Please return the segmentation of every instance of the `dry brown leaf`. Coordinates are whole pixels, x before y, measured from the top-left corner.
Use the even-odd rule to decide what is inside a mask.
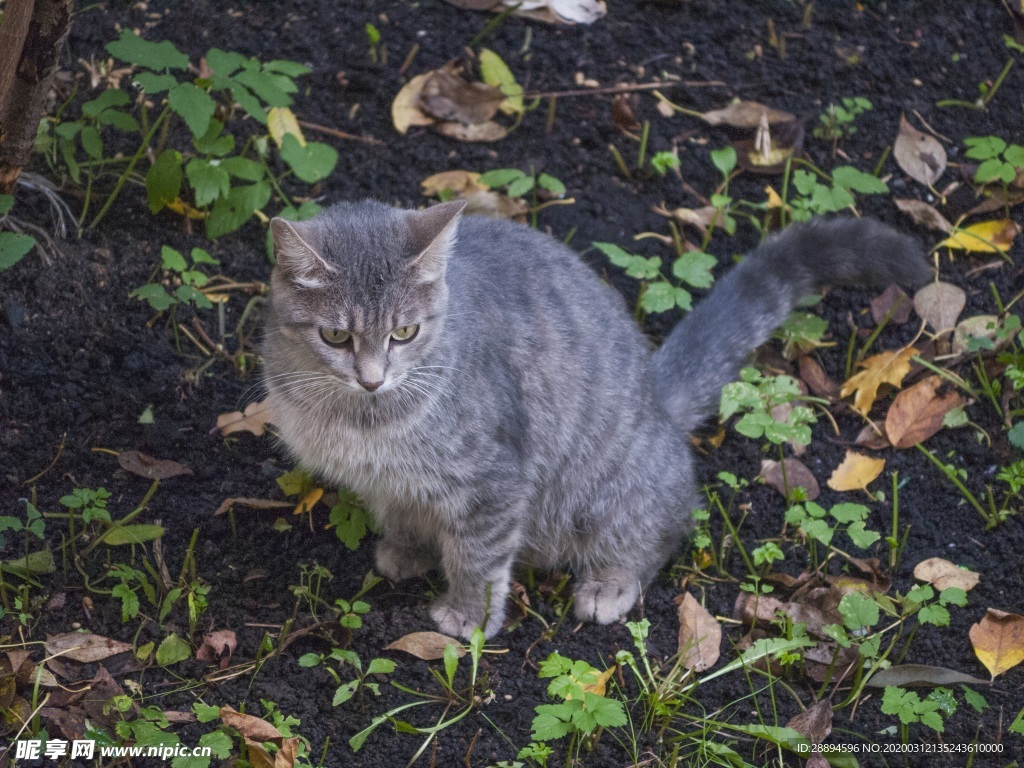
[[[443,122],[435,125],[435,130],[445,136],[466,142],[492,142],[500,140],[507,136],[508,130],[492,120],[478,124],[468,125],[456,122]]]
[[[854,441],[855,445],[875,450],[881,450],[892,447],[884,431],[884,422],[880,420],[872,420],[861,429]]]
[[[466,654],[466,650],[457,639],[432,631],[422,631],[408,634],[385,646],[384,650],[398,650],[412,655],[420,659],[429,661],[443,658],[445,647],[449,645],[455,646],[457,654],[460,658]]]
[[[265,401],[249,403],[242,412],[237,411],[218,415],[215,429],[219,431],[224,436],[241,431],[248,431],[258,437],[264,434],[266,425],[272,421],[272,416],[269,405]]]
[[[710,111],[700,116],[712,126],[725,125],[741,128],[756,128],[761,124],[763,116],[767,116],[767,120],[769,124],[792,122],[795,118],[792,114],[770,108],[757,102],[737,100],[731,103],[722,109]]]
[[[400,89],[392,104],[392,121],[397,131],[401,134],[406,134],[411,126],[427,126],[435,124],[435,119],[424,113],[419,106],[419,97],[425,83],[433,72],[428,72],[414,77]]]
[[[839,385],[828,376],[816,359],[809,355],[803,355],[798,359],[799,376],[813,394],[833,400],[839,395]]]
[[[457,122],[467,125],[485,123],[495,115],[506,96],[500,89],[479,81],[469,82],[459,75],[453,67],[446,66],[431,72],[423,84],[419,97],[418,105],[425,113],[440,120]]]
[[[952,226],[948,220],[931,205],[923,201],[915,199],[894,199],[893,201],[899,210],[906,214],[917,224],[923,227],[948,234],[952,231]]]
[[[289,502],[243,497],[232,497],[224,500],[218,507],[213,514],[216,516],[227,512],[235,506],[245,506],[260,509],[266,509],[290,507],[293,505]]]
[[[229,706],[222,706],[220,710],[220,717],[223,723],[239,731],[245,738],[257,743],[270,742],[281,744],[283,737],[279,730],[267,721],[249,714],[240,713]]]
[[[952,249],[986,253],[1001,252],[1008,252],[1014,240],[1021,231],[1021,225],[1010,219],[1001,219],[982,222],[957,230],[949,237],[939,243],[939,247],[946,247]]]
[[[740,590],[734,605],[733,618],[743,624],[757,623],[762,624],[768,624],[776,619],[776,613],[783,609],[783,601],[767,595],[757,595]]]
[[[871,687],[882,688],[889,686],[907,687],[918,686],[951,686],[959,684],[984,685],[989,685],[991,681],[986,681],[956,670],[928,665],[906,664],[883,669],[871,676],[866,685]]]
[[[708,229],[712,227],[724,228],[724,217],[721,209],[710,206],[705,206],[697,209],[685,208],[678,208],[669,210],[659,206],[654,208],[655,212],[667,217],[673,218],[681,224],[693,226],[703,235],[707,234]]]
[[[149,479],[165,479],[185,474],[194,474],[189,467],[174,461],[165,459],[157,459],[138,451],[123,451],[118,454],[118,463],[124,470]]]
[[[231,630],[218,630],[206,634],[203,638],[202,642],[196,653],[196,658],[201,661],[219,664],[220,669],[224,669],[229,665],[231,657],[237,647],[237,640],[236,633]]]
[[[818,497],[820,493],[819,485],[810,470],[801,462],[797,458],[784,458],[785,466],[785,479],[782,474],[783,463],[775,460],[766,459],[762,461],[759,477],[768,485],[777,491],[786,499],[786,480],[790,491],[795,488],[803,488],[806,492],[806,500],[812,501]]]
[[[641,130],[642,126],[636,116],[632,106],[634,99],[631,94],[619,94],[613,98],[611,105],[611,121],[616,127],[625,132],[635,132]]]
[[[879,388],[883,383],[899,387],[910,369],[912,357],[919,352],[914,347],[909,346],[899,350],[883,352],[868,358],[860,364],[861,370],[844,383],[840,391],[840,396],[845,397],[855,393],[853,408],[863,416],[867,416],[877,398]]]
[[[815,703],[802,712],[792,717],[785,727],[794,729],[801,734],[812,744],[822,744],[832,731],[833,710],[830,703],[826,698]]]
[[[431,175],[421,182],[422,195],[429,197],[438,197],[447,191],[452,194],[458,196],[470,191],[490,189],[478,183],[480,173],[462,170],[452,170]]]
[[[940,591],[950,587],[955,587],[967,592],[977,585],[980,580],[980,575],[975,572],[962,568],[947,560],[936,557],[922,561],[914,567],[914,577],[931,584]]]
[[[947,161],[946,151],[937,139],[914,128],[905,117],[901,115],[900,129],[893,148],[893,155],[900,168],[918,182],[930,187],[934,184],[946,169]]]
[[[871,300],[870,305],[873,321],[877,324],[881,323],[888,314],[890,323],[897,324],[903,324],[909,320],[913,305],[912,301],[899,285],[893,284]]]
[[[678,648],[683,655],[681,663],[687,668],[699,672],[707,670],[715,664],[719,657],[722,637],[722,628],[715,618],[688,592],[682,596],[678,610],[680,625],[678,640]]]
[[[50,637],[44,642],[48,654],[83,663],[89,663],[101,661],[115,655],[134,650],[132,645],[95,634],[71,632]]]
[[[843,461],[832,474],[827,483],[829,487],[836,491],[867,490],[867,486],[880,475],[885,465],[885,460],[871,457],[848,450]]]
[[[886,417],[885,430],[889,440],[895,448],[906,449],[926,440],[942,429],[944,416],[950,411],[966,402],[955,390],[939,392],[946,380],[937,375],[928,377],[898,394],[890,407]]]
[[[422,191],[425,196],[438,197],[444,194],[452,195],[456,198],[466,200],[467,204],[464,213],[520,220],[528,214],[528,207],[521,198],[512,199],[500,191],[491,189],[478,183],[479,173],[461,170],[454,170],[434,174],[421,182]]]
[[[989,608],[981,621],[970,628],[969,636],[976,655],[989,671],[993,679],[1004,672],[1024,662],[1024,616],[1005,612],[997,609]]]
[[[954,327],[961,312],[966,304],[966,295],[964,291],[953,284],[942,282],[936,282],[929,284],[918,290],[914,297],[914,307],[917,314],[931,326],[938,334]]]

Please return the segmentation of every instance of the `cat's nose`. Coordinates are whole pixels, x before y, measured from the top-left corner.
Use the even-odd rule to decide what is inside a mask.
[[[360,377],[357,382],[366,390],[370,392],[373,392],[383,385],[384,381],[382,380],[370,382],[362,380]]]

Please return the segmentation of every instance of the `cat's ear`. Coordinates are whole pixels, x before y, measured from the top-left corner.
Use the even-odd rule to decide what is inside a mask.
[[[449,254],[455,243],[458,220],[467,203],[464,199],[439,204],[422,211],[410,212],[408,222],[412,249],[415,255],[411,262],[417,270],[425,282],[437,280],[444,275]]]
[[[270,227],[275,247],[274,250],[277,263],[297,284],[309,288],[322,287],[328,274],[336,271],[316,251],[309,241],[314,240],[310,223],[288,221],[278,217],[271,220]]]

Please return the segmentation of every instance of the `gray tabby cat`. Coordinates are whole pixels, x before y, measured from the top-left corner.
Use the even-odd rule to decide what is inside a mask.
[[[378,570],[389,579],[402,580],[441,566],[449,590],[429,608],[442,632],[466,638],[477,625],[490,637],[502,626],[511,570],[519,562],[550,569],[568,563],[576,575],[575,604],[579,619],[609,624],[624,615],[690,530],[690,512],[699,505],[687,432],[716,408],[719,391],[802,297],[822,284],[919,285],[930,276],[921,250],[913,240],[869,219],[834,219],[793,226],[770,238],[728,274],[653,354],[618,293],[604,284],[569,248],[527,227],[500,220],[460,215],[465,203],[452,201],[417,213],[364,202],[337,205],[308,222],[271,221],[277,257],[264,353],[269,404],[281,438],[302,465],[326,481],[359,493],[383,532],[375,553]]]

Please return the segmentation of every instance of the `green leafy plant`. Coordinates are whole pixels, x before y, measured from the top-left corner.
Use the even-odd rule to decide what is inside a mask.
[[[678,171],[680,164],[679,158],[677,153],[669,151],[660,151],[651,156],[650,163],[653,169],[660,175],[664,176],[671,170]]]
[[[813,131],[814,136],[831,142],[834,156],[839,141],[849,139],[857,130],[855,123],[857,117],[869,110],[873,109],[873,104],[865,97],[844,97],[839,105],[834,103],[830,104],[827,110],[819,116],[819,124]]]
[[[384,658],[375,658],[371,660],[364,671],[362,661],[356,652],[349,649],[334,648],[328,654],[306,653],[297,660],[300,666],[310,668],[322,665],[338,685],[332,701],[333,706],[338,706],[352,698],[358,692],[368,690],[376,696],[380,695],[379,683],[367,681],[370,676],[391,674],[397,668],[394,661]],[[339,669],[347,664],[352,667],[355,675],[353,679],[343,683],[340,674],[334,669],[326,664],[327,661],[339,661]]]
[[[637,308],[644,313],[661,313],[676,307],[684,311],[691,311],[693,296],[686,287],[705,289],[711,286],[714,280],[711,270],[718,262],[714,256],[695,250],[685,252],[674,259],[671,266],[671,272],[675,280],[670,280],[663,275],[663,261],[659,256],[647,257],[630,253],[612,243],[594,242],[593,246],[606,256],[612,264],[623,269],[628,276],[641,281],[641,290]]]
[[[964,138],[964,144],[968,147],[965,156],[982,161],[974,175],[975,181],[981,183],[997,180],[1001,181],[1004,185],[1012,183],[1020,170],[1024,170],[1024,146],[1017,144],[1009,144],[999,137],[991,136]]]
[[[538,213],[542,210],[553,205],[573,204],[574,199],[565,197],[566,187],[559,179],[545,172],[536,172],[531,168],[530,174],[515,168],[505,168],[492,170],[479,175],[478,182],[493,189],[505,189],[505,193],[512,198],[522,198],[529,194],[531,198],[529,210],[531,217],[531,223],[536,229]],[[541,190],[548,195],[549,199],[541,201],[540,196]]]
[[[765,439],[778,446],[790,441],[799,445],[809,445],[811,438],[810,426],[818,421],[814,412],[805,405],[793,405],[781,419],[772,412],[781,405],[790,405],[796,402],[818,402],[817,398],[809,398],[803,395],[796,380],[789,376],[765,376],[753,368],[748,367],[741,370],[739,382],[732,382],[723,388],[720,409],[721,419],[726,420],[738,413],[743,414],[735,425],[736,431],[752,439]]]
[[[552,698],[561,699],[557,704],[538,704],[532,726],[532,738],[536,741],[549,741],[570,735],[570,750],[579,737],[596,737],[601,728],[624,726],[627,721],[624,705],[619,701],[593,691],[603,674],[584,660],[574,661],[554,653],[541,662],[539,674],[540,678],[551,678],[547,691]]]
[[[218,265],[219,261],[201,248],[193,248],[191,252],[191,266],[180,252],[166,245],[161,249],[161,268],[164,274],[163,279],[159,282],[151,282],[132,291],[129,296],[145,301],[157,311],[162,311],[182,305],[188,305],[198,308],[209,309],[214,305],[200,289],[208,283],[210,277],[202,271],[202,265]]]
[[[832,170],[831,179],[823,174],[819,178],[804,169],[798,169],[793,172],[791,181],[796,193],[789,201],[792,218],[797,221],[806,221],[815,216],[841,211],[855,205],[854,192],[865,194],[886,194],[889,190],[885,182],[871,174],[863,172],[851,166],[841,166]]]
[[[36,244],[35,237],[15,232],[0,231],[0,272],[10,268],[24,257]],[[2,223],[13,206],[14,200],[13,196],[8,194],[0,194],[0,223]]]
[[[275,192],[285,215],[294,218],[313,216],[318,209],[312,202],[300,206],[292,202],[280,184],[290,175],[309,185],[326,177],[335,167],[339,154],[329,145],[305,140],[289,110],[298,78],[310,71],[304,64],[278,60],[267,63],[213,47],[206,54],[198,75],[190,74],[189,58],[168,41],[150,42],[125,29],[117,40],[106,45],[112,55],[139,68],[132,82],[143,94],[137,101],[138,118],[131,112],[134,101],[125,91],[109,90],[83,105],[79,120],[56,119],[41,131],[36,144],[54,168],[62,161],[72,182],[84,184],[86,192],[81,221],[87,220],[95,186],[116,174],[114,184],[88,227],[93,228],[103,219],[127,183],[144,184],[152,213],[168,208],[180,214],[205,221],[207,236],[215,238],[237,229],[266,207]],[[268,132],[251,134],[236,152],[239,140],[228,128],[240,110]],[[139,141],[135,150],[123,156],[108,151],[107,127]],[[177,133],[170,131],[172,119],[182,120],[191,136],[191,146],[168,146]],[[272,169],[274,144],[287,170],[281,173]],[[153,158],[144,176],[135,171],[144,158]],[[159,111],[154,117],[149,108],[154,100]]]

